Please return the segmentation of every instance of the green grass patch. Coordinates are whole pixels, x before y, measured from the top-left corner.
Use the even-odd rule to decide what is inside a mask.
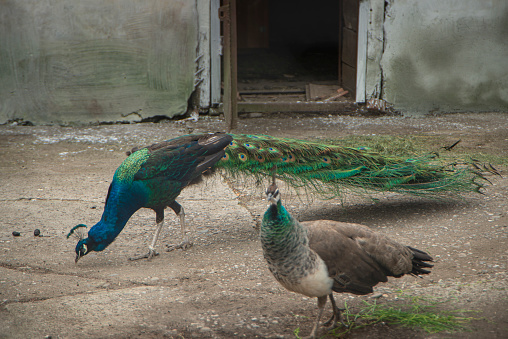
[[[348,327],[341,326],[330,331],[333,336],[338,337],[342,336],[352,331],[382,323],[392,326],[399,326],[415,330],[422,330],[428,333],[470,331],[468,324],[473,320],[479,320],[479,318],[469,317],[464,316],[465,313],[477,313],[477,311],[465,310],[460,309],[449,311],[438,310],[437,307],[447,301],[438,301],[420,297],[411,297],[409,304],[398,306],[365,301],[363,306],[358,313],[353,313],[345,302],[345,310],[342,314],[342,320]]]

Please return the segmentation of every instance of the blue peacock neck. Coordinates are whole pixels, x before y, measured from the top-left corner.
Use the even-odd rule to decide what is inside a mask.
[[[143,190],[131,184],[129,185],[118,183],[113,180],[108,196],[102,216],[100,221],[89,230],[88,237],[93,239],[94,246],[93,250],[98,251],[102,251],[115,240],[118,235],[123,229],[130,218],[134,213],[142,207],[146,199]]]

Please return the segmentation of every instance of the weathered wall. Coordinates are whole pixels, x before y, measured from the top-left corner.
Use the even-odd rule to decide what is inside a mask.
[[[37,123],[45,123],[138,120],[142,117],[161,115],[173,116],[184,113],[187,108],[187,101],[193,90],[197,41],[197,17],[195,1],[179,0],[105,0],[23,0],[3,0],[0,4],[0,123],[19,118]]]
[[[429,0],[425,1],[411,0],[391,0],[386,9],[384,23],[384,37],[385,45],[381,63],[383,74],[383,98],[405,113],[442,111],[508,111],[508,0]]]

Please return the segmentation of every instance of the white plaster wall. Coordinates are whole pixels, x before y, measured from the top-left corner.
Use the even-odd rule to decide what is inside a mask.
[[[385,11],[384,26],[384,48],[381,64],[384,80],[382,97],[389,102],[397,109],[408,114],[415,113],[464,111],[508,111],[508,0],[390,0]]]
[[[366,99],[373,97],[379,98],[382,90],[382,78],[381,59],[383,55],[384,43],[384,0],[371,0],[369,3],[369,14],[367,26],[367,52],[366,87]]]
[[[157,115],[172,116],[185,113],[187,109],[187,101],[194,88],[195,62],[198,42],[196,1],[182,0],[121,0],[22,0],[6,0],[0,3],[0,124],[12,119],[22,119],[38,123],[59,123],[134,120]]]

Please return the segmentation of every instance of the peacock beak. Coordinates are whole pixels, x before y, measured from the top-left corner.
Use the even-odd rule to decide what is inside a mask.
[[[79,255],[81,254],[77,254],[75,259],[75,263],[77,263],[81,256]]]

